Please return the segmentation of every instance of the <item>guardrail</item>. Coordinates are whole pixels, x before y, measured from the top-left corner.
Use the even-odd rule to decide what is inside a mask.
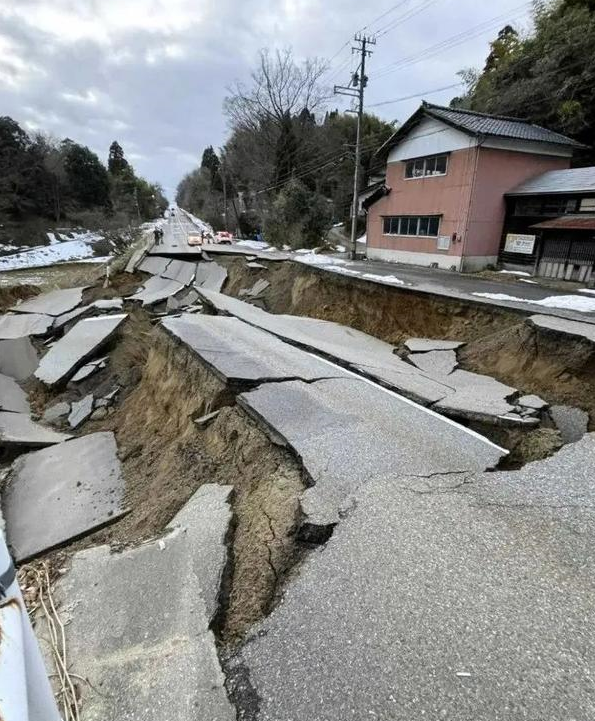
[[[0,720],[5,721],[62,721],[58,710],[39,647],[31,625],[25,604],[17,582],[15,568],[7,548],[3,534],[0,531]]]

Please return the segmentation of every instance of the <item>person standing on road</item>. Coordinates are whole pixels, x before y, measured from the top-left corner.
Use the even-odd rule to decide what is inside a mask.
[[[155,245],[159,245],[162,243],[163,235],[163,230],[159,228],[155,228],[154,233],[154,237]]]

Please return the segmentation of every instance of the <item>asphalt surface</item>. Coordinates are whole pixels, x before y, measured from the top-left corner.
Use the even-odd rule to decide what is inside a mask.
[[[592,469],[595,458],[595,437],[591,435],[546,460],[527,465],[521,471],[377,480],[363,486],[353,499],[350,515],[340,522],[324,549],[310,556],[287,588],[282,602],[253,632],[229,668],[240,717],[257,721],[361,721],[366,718],[381,721],[537,721],[541,719],[592,719],[595,715],[595,627],[593,567],[595,559]]]

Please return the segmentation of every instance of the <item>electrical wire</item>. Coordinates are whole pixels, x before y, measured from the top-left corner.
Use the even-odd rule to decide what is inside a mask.
[[[526,2],[512,10],[513,15],[508,13],[497,16],[447,38],[433,45],[380,68],[370,78],[377,79],[393,72],[398,69],[412,65],[420,61],[434,56],[444,51],[449,50],[499,26],[504,21],[511,21],[523,15],[525,11],[532,3]]]

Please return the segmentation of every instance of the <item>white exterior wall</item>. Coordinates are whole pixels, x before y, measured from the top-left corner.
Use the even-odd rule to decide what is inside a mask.
[[[431,118],[424,118],[399,144],[389,152],[387,163],[396,162],[415,158],[467,149],[477,145],[477,139],[453,128],[438,120]]]
[[[559,157],[572,157],[573,151],[570,146],[559,146],[546,143],[540,143],[495,137],[487,137],[481,144],[482,147],[513,151],[523,153],[547,155]]]

